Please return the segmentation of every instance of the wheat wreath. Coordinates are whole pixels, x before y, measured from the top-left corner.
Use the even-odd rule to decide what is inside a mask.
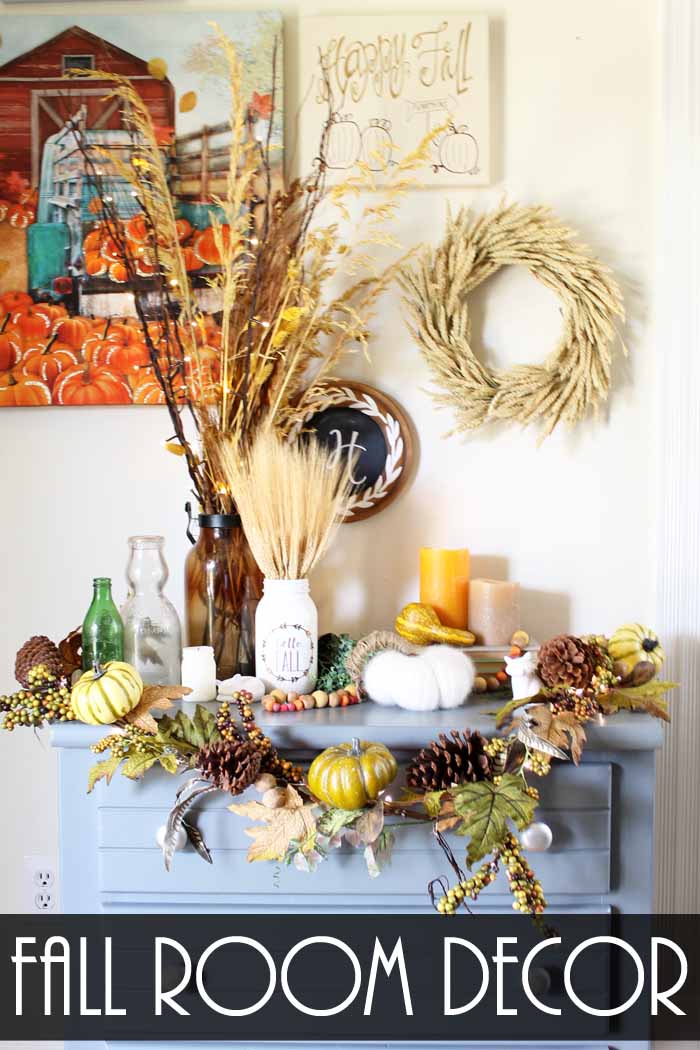
[[[575,232],[564,225],[547,208],[511,205],[474,218],[467,208],[448,218],[446,236],[436,249],[425,248],[416,263],[401,268],[399,280],[411,317],[409,327],[440,390],[433,395],[436,402],[455,411],[457,424],[452,433],[473,430],[488,422],[505,421],[540,424],[542,441],[561,421],[572,427],[607,399],[610,387],[611,347],[617,337],[615,318],[625,319],[621,291],[610,270],[593,257],[589,249],[575,241]],[[468,294],[505,265],[525,265],[533,276],[557,294],[562,303],[563,331],[558,346],[542,364],[521,364],[506,370],[490,370],[480,363],[472,349]]]

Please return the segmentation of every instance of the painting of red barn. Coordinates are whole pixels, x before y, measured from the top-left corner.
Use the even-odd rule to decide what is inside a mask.
[[[244,88],[256,133],[274,142],[275,180],[282,182],[281,20],[277,12],[169,11],[145,14],[79,16],[2,16],[0,24],[0,407],[26,405],[160,403],[159,389],[143,382],[148,359],[135,314],[133,294],[125,288],[126,270],[113,239],[100,220],[98,203],[86,161],[85,142],[96,156],[127,159],[134,144],[118,100],[109,96],[110,82],[99,77],[75,78],[74,70],[93,70],[127,78],[148,109],[176,204],[188,272],[205,309],[209,309],[210,277],[216,263],[212,226],[216,196],[224,194],[231,132],[227,74],[214,43],[214,21],[234,43],[244,65]],[[141,244],[143,219],[115,160],[107,173],[120,224],[131,244]],[[138,277],[146,287],[152,276],[145,247]],[[209,329],[216,344],[216,304],[212,302]]]

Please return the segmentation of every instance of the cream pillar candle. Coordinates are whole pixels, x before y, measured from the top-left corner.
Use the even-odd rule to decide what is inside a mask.
[[[205,703],[216,700],[216,667],[213,648],[209,646],[193,646],[183,648],[181,671],[181,683],[193,690],[183,701],[187,704]]]
[[[497,646],[508,645],[513,634],[520,626],[520,584],[515,582],[484,579],[471,580],[469,588],[469,607],[468,626],[477,638],[477,644]]]

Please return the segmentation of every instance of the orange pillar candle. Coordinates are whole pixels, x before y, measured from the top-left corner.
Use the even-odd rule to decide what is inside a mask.
[[[469,594],[469,609],[468,622],[469,628],[476,636],[478,644],[490,646],[503,646],[508,645],[513,634],[520,626],[520,585],[515,582],[485,579],[476,579],[471,582]]]
[[[467,619],[470,560],[469,550],[463,549],[444,549],[425,547],[420,549],[420,601],[434,609],[443,625],[466,630]]]

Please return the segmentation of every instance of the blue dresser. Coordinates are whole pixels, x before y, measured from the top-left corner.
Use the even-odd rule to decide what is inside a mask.
[[[52,743],[59,751],[60,787],[60,864],[63,904],[65,912],[142,913],[171,912],[211,912],[366,911],[417,913],[429,908],[426,888],[430,878],[450,871],[428,828],[410,827],[398,832],[391,866],[375,881],[368,878],[362,856],[357,851],[338,851],[312,875],[272,864],[247,864],[245,821],[227,812],[228,797],[218,793],[205,798],[196,820],[214,856],[213,866],[206,865],[190,848],[176,855],[171,873],[166,873],[155,837],[172,803],[178,780],[158,770],[140,783],[117,776],[108,788],[102,781],[91,796],[86,795],[87,772],[95,759],[88,746],[104,734],[90,727],[67,724],[52,729]],[[588,742],[581,767],[558,763],[550,776],[537,782],[542,795],[537,817],[550,825],[554,837],[549,851],[529,856],[552,910],[597,913],[613,910],[644,913],[652,911],[652,874],[655,753],[662,743],[662,727],[648,716],[620,714],[605,725],[587,726]],[[326,709],[284,716],[260,714],[259,722],[283,752],[304,760],[329,745],[355,736],[384,742],[404,761],[440,731],[467,725],[490,736],[494,733],[493,702],[450,712],[406,712],[367,704],[339,711]],[[501,875],[475,906],[481,910],[510,908],[511,899]],[[104,1045],[80,1044],[83,1050],[104,1050]]]

